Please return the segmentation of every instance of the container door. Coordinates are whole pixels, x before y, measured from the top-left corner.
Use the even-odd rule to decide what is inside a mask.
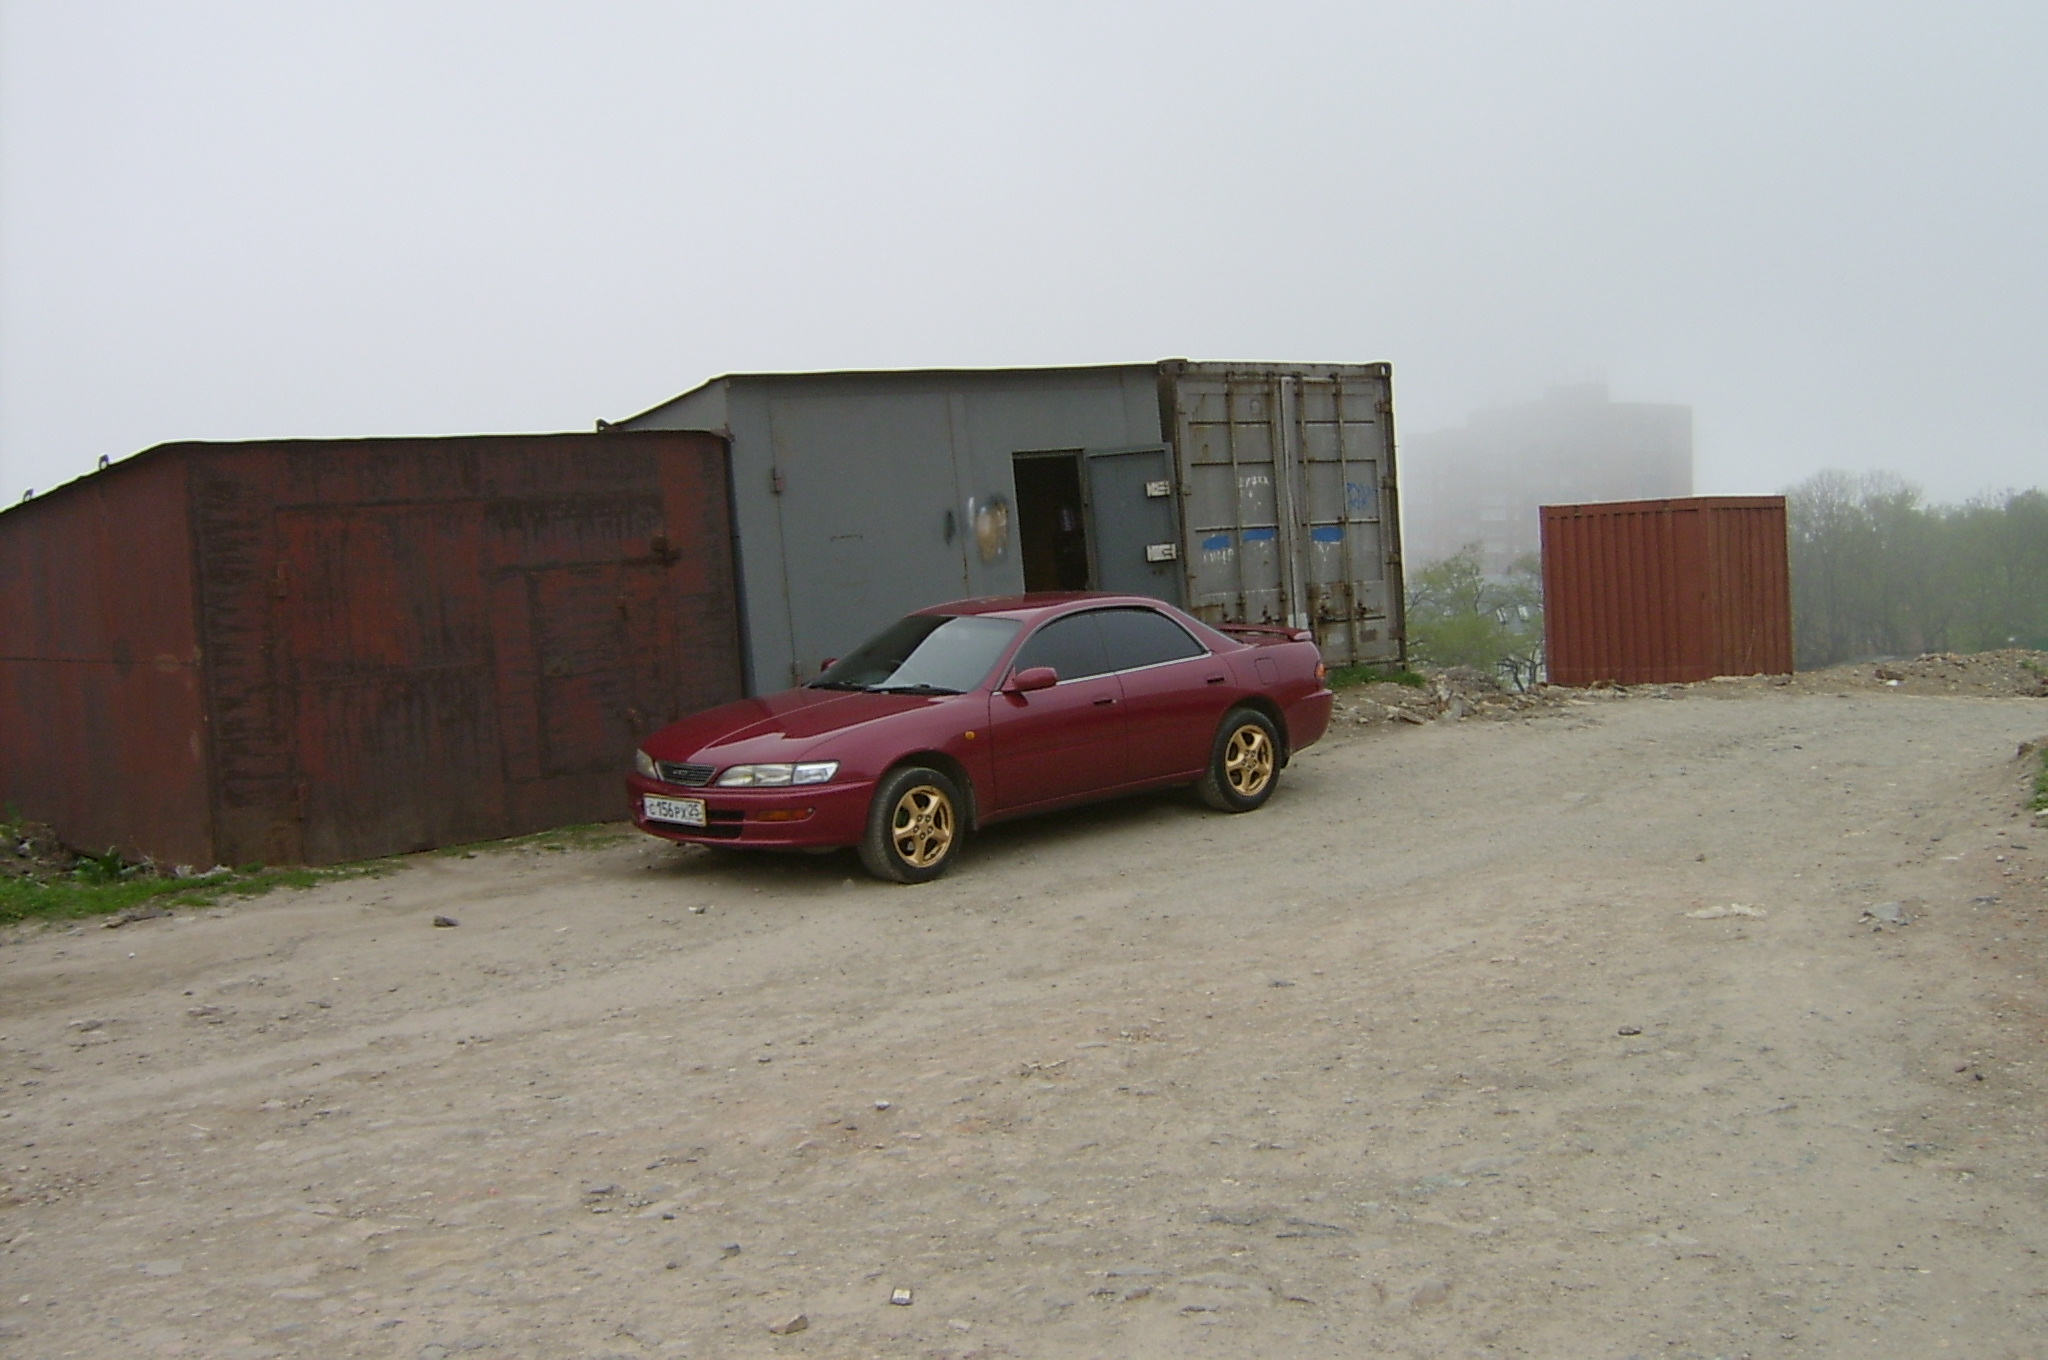
[[[1175,486],[1168,449],[1156,447],[1128,450],[1088,450],[1085,455],[1088,480],[1090,528],[1097,590],[1148,596],[1178,605],[1184,600]]]
[[[1326,660],[1341,664],[1401,658],[1398,536],[1394,530],[1391,417],[1387,378],[1367,372],[1233,371],[1196,366],[1176,377],[1173,424],[1186,488],[1187,594],[1190,611],[1207,620],[1312,628]]]

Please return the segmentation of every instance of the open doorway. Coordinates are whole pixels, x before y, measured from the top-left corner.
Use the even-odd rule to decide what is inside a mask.
[[[1013,456],[1020,555],[1026,591],[1086,590],[1092,587],[1080,453],[1076,452],[1022,453]]]

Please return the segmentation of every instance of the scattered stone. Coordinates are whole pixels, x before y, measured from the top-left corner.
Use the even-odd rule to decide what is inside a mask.
[[[1326,1238],[1352,1235],[1350,1229],[1338,1225],[1291,1217],[1284,1220],[1286,1227],[1274,1235],[1279,1239],[1300,1238]]]
[[[891,1102],[885,1099],[879,1099],[873,1102],[873,1107],[879,1111],[884,1111],[891,1108]]]
[[[1740,903],[1732,903],[1725,906],[1715,905],[1684,913],[1688,918],[1708,920],[1735,917],[1762,918],[1768,915],[1764,909]]]
[[[453,928],[459,926],[459,921],[449,916],[436,914],[432,919],[432,925],[437,928]]]
[[[1630,1037],[1642,1035],[1642,1027],[1635,1025],[1624,1025],[1619,1028],[1617,1032],[1619,1036]]]
[[[1203,1213],[1198,1218],[1197,1222],[1222,1224],[1241,1227],[1253,1227],[1265,1222],[1270,1216],[1267,1212],[1255,1209],[1244,1210],[1214,1210]]]
[[[127,908],[104,922],[103,929],[117,929],[134,922],[167,917],[171,914],[159,906],[152,903]]]
[[[1431,1278],[1423,1281],[1412,1290],[1408,1298],[1408,1305],[1412,1310],[1419,1311],[1438,1306],[1447,1301],[1449,1290],[1449,1284],[1442,1279]]]
[[[741,1254],[742,1248],[740,1244],[736,1243],[727,1243],[722,1246],[721,1251],[723,1256],[729,1258]]]
[[[892,1291],[888,1302],[894,1306],[910,1306],[913,1301],[913,1293],[911,1289],[903,1287],[896,1287]]]
[[[1886,902],[1865,910],[1860,919],[1896,926],[1908,925],[1912,920],[1900,902]]]
[[[768,1329],[773,1335],[789,1335],[801,1332],[807,1329],[809,1325],[807,1315],[799,1313],[782,1322],[770,1325]]]
[[[964,1319],[954,1318],[947,1321],[949,1327],[964,1333],[971,1331],[973,1326],[972,1322]]]

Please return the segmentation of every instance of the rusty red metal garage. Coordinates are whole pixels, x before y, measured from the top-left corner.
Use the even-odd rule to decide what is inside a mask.
[[[740,638],[724,441],[689,432],[608,433],[163,445],[0,514],[0,803],[53,825],[68,843],[193,864],[332,863],[622,816],[621,778],[637,736],[685,713],[741,695]]]
[[[1696,497],[1643,501],[1544,506],[1541,511],[1546,663],[1551,682],[1570,685],[1692,682],[1726,674],[1789,674],[1793,665],[1785,499],[1770,497]]]

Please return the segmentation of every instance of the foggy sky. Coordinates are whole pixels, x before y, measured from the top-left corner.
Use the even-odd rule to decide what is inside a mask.
[[[2048,481],[2048,79],[2048,6],[2037,4],[1012,4],[246,3],[0,2],[0,505],[166,439],[579,429],[634,413],[723,371],[1120,362],[1168,357],[1393,362],[1401,427],[1428,430],[1562,383],[1605,380],[1617,400],[1685,401],[1696,409],[1700,491],[1772,492],[1822,466],[1899,471],[1941,499]]]

